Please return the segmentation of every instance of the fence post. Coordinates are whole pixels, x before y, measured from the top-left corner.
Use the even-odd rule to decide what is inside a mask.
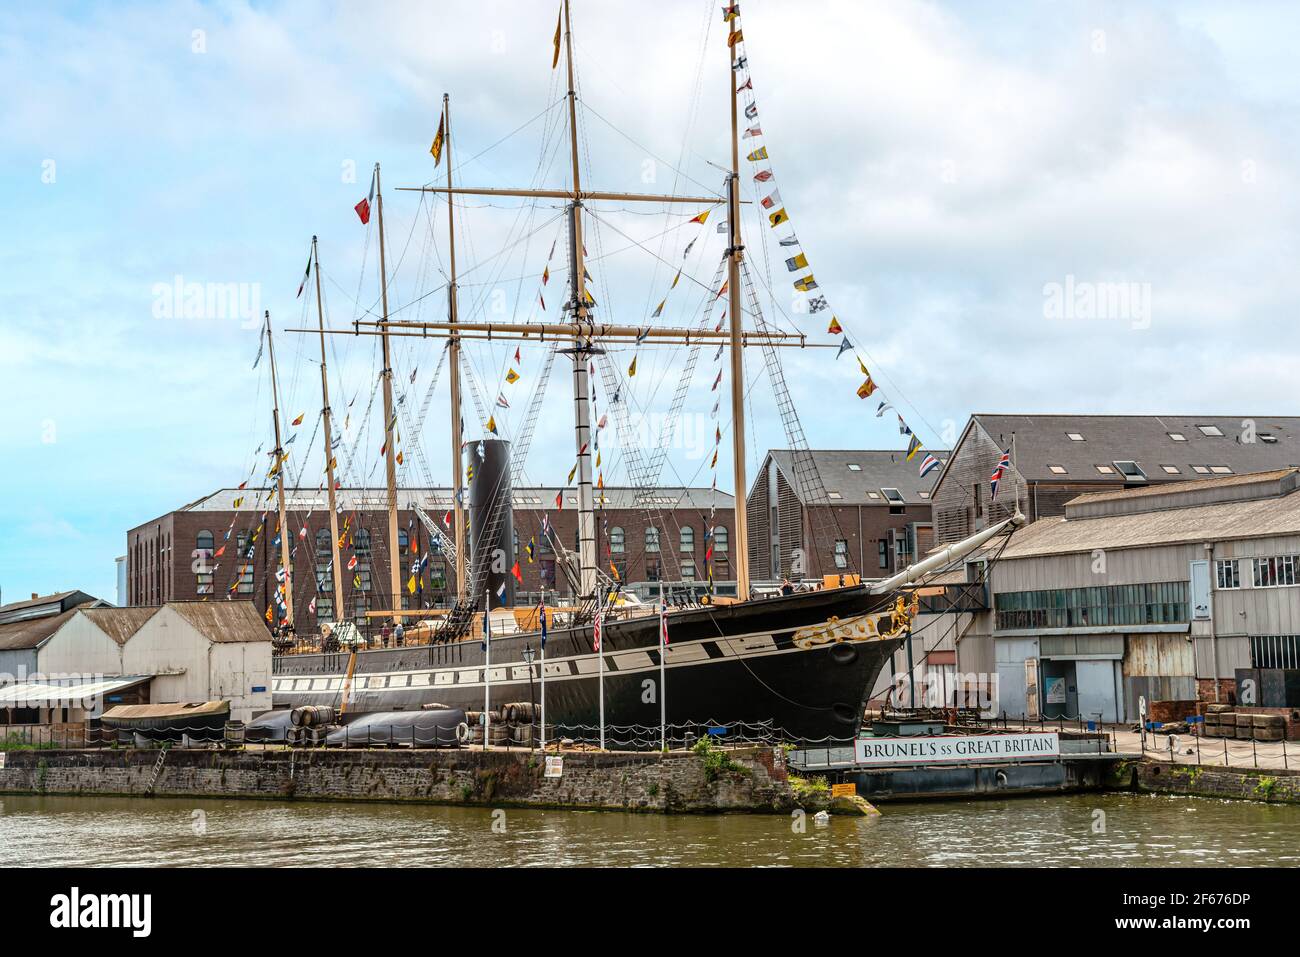
[[[1256,740],[1253,736],[1253,728],[1252,730],[1252,739],[1251,737],[1253,766],[1257,769],[1258,767],[1258,761]]]
[[[1227,738],[1224,738],[1224,765],[1225,767],[1229,766],[1228,753],[1228,747]]]

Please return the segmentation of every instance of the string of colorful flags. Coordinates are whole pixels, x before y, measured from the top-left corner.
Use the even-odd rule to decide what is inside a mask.
[[[746,156],[753,170],[753,179],[761,196],[759,204],[767,213],[770,228],[777,231],[778,245],[790,253],[784,262],[788,273],[795,274],[791,281],[795,291],[804,294],[803,310],[812,315],[829,312],[828,334],[842,337],[835,359],[850,351],[855,355],[864,380],[856,391],[859,398],[864,400],[879,392],[879,386],[844,331],[820,288],[780,194],[767,145],[762,142],[763,134],[741,27],[739,3],[723,6],[723,21],[731,26],[726,42],[733,51],[733,70],[738,83],[737,90],[745,102],[744,115],[749,124],[742,134],[743,139],[754,141],[755,146]],[[880,417],[892,410],[897,415],[900,435],[908,437],[906,460],[911,461],[924,451],[923,444],[890,402],[882,399],[877,406],[876,416]],[[924,477],[943,464],[928,452],[919,462],[919,476]]]

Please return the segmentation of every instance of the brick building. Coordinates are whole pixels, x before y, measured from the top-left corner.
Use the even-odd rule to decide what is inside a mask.
[[[756,581],[779,581],[783,578],[813,578],[842,573],[882,579],[915,561],[932,546],[930,491],[937,470],[924,479],[919,476],[920,455],[908,463],[902,451],[876,450],[816,450],[797,456],[789,450],[770,450],[765,458],[747,498],[751,577]],[[806,557],[802,572],[796,567],[797,549]],[[943,460],[948,453],[934,450],[934,455]],[[810,463],[818,478],[810,481]],[[826,498],[815,488],[819,479]]]
[[[1082,494],[1271,470],[1300,465],[1300,417],[1109,415],[1008,415],[976,414],[970,418],[944,468],[938,474],[933,491],[934,524],[937,544],[953,543],[1005,518],[1018,506],[1031,522],[1041,517],[1063,515],[1066,502]],[[1001,482],[997,499],[990,500],[989,478],[1002,452],[1014,447],[1011,468]]]
[[[264,614],[276,588],[278,511],[272,489],[223,489],[131,529],[127,536],[127,595],[130,605],[153,605],[168,601],[234,598],[249,600]],[[636,489],[609,487],[597,512],[597,547],[601,566],[608,575],[611,562],[626,585],[646,597],[657,594],[658,581],[681,582],[696,592],[707,589],[710,560],[718,593],[734,595],[734,574],[728,557],[734,505],[732,495],[708,489],[659,488],[647,493]],[[339,491],[340,528],[347,527],[342,553],[344,614],[367,629],[366,611],[390,608],[386,492],[382,489],[346,489]],[[532,487],[513,490],[516,554],[522,578],[515,601],[535,601],[544,587],[555,600],[570,597],[572,592],[552,550],[539,532],[544,514],[565,548],[577,547],[577,501],[574,489]],[[294,610],[299,631],[315,630],[316,621],[335,621],[328,506],[325,494],[312,488],[285,490],[289,532],[293,536]],[[409,581],[411,564],[427,554],[430,560],[419,577],[417,592],[402,594],[403,608],[444,607],[454,598],[455,568],[430,539],[415,511],[416,505],[440,523],[451,506],[450,489],[399,489],[398,506],[402,583]],[[562,495],[563,507],[555,509],[556,495]],[[251,560],[241,560],[251,547]]]

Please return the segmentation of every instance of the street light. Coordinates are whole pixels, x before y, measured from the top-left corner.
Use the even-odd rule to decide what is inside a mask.
[[[535,706],[533,694],[533,670],[534,652],[530,645],[526,644],[522,654],[528,669],[530,692],[530,750],[535,749],[534,738],[536,732],[535,723]]]

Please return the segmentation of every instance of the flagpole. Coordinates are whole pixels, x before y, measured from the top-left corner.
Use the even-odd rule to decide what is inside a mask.
[[[659,694],[661,707],[661,751],[667,751],[666,740],[666,671],[665,667],[666,645],[666,608],[663,583],[661,579],[659,588],[660,594],[660,680]]]
[[[485,668],[484,673],[485,691],[483,719],[484,733],[484,750],[489,749],[490,733],[490,642],[491,638],[490,627],[490,591],[485,590],[484,633]]]
[[[542,629],[541,648],[541,671],[540,675],[541,697],[541,750],[545,753],[546,741],[545,737],[546,721],[545,667],[546,638],[545,619],[545,592],[543,588],[539,623]]]
[[[463,477],[461,419],[460,338],[454,335],[448,339],[449,377],[453,476],[453,507],[455,519],[454,537],[456,550],[456,592],[458,600],[466,597],[467,589],[465,571],[467,558],[463,496]],[[458,294],[453,201],[450,192],[447,197],[448,205],[449,261],[450,268],[448,290],[448,323],[454,326],[458,320]],[[447,159],[447,187],[452,187],[452,162],[449,108],[449,95],[444,92],[443,105],[444,138],[442,147]]]
[[[393,373],[387,324],[389,319],[383,205],[379,163],[375,163],[374,178],[377,206],[377,227],[379,239],[379,251],[382,315],[383,322],[381,326],[383,367],[381,374],[384,400],[386,477],[388,517],[389,579],[389,601],[395,623],[402,619],[400,574],[401,568],[399,532],[398,528],[394,398],[392,385]]]
[[[604,675],[605,669],[603,647],[603,606],[598,602],[596,612],[596,628],[598,636],[597,647],[599,666],[599,742],[600,750],[604,752],[606,744],[605,735],[604,682]]]

